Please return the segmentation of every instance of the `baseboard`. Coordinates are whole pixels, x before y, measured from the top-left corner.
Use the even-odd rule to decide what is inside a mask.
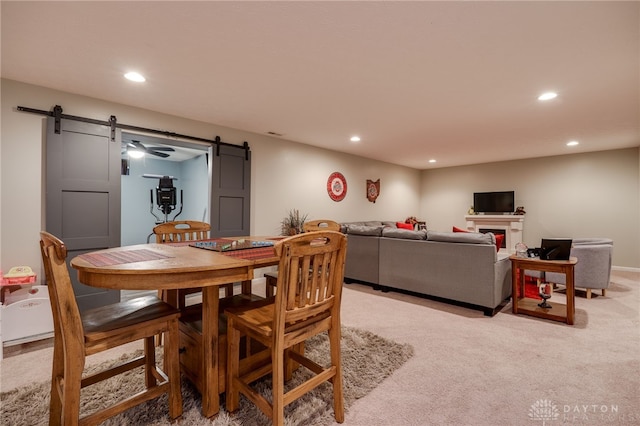
[[[612,271],[632,272],[639,272],[640,274],[640,268],[629,267],[617,266],[612,266]]]
[[[48,339],[54,337],[54,332],[45,332],[47,333],[42,333],[35,335],[27,336],[18,338],[8,341],[1,341],[2,346],[7,347],[28,343],[40,340]]]

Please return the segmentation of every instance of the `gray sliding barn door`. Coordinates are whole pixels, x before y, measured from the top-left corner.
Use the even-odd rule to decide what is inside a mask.
[[[116,130],[116,141],[110,141],[110,127],[71,120],[61,120],[59,135],[54,132],[54,118],[49,118],[47,125],[46,156],[46,230],[64,241],[68,250],[68,261],[78,255],[86,252],[120,245],[121,220],[120,159],[120,130]],[[102,289],[86,286],[78,282],[76,270],[69,269],[80,311],[120,301],[120,291]]]
[[[251,152],[241,147],[223,146],[219,146],[219,156],[216,152],[217,148],[213,149],[212,173],[211,230],[212,236],[219,237],[242,236],[250,235],[250,189],[251,167]]]

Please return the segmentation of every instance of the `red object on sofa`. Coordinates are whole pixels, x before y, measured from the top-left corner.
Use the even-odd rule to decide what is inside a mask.
[[[412,224],[408,223],[401,222],[397,222],[396,224],[397,228],[412,230],[414,229],[414,226]]]
[[[457,227],[455,226],[454,225],[452,231],[455,232],[467,232],[465,233],[471,232]]]

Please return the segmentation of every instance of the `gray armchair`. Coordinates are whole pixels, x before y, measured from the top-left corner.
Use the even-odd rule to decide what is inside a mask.
[[[594,289],[601,289],[603,297],[609,285],[612,262],[613,240],[604,238],[579,238],[573,240],[570,256],[578,258],[578,262],[575,267],[575,287],[586,289],[587,298],[591,299],[591,291]],[[566,282],[564,274],[548,272],[544,279],[551,283],[564,285]]]

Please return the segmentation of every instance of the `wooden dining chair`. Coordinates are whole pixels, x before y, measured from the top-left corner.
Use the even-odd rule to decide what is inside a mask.
[[[187,220],[183,221],[175,221],[163,223],[158,225],[153,228],[153,233],[156,238],[156,243],[167,243],[193,241],[208,239],[211,227],[208,223],[198,221]],[[201,288],[186,289],[178,290],[178,304],[180,308],[184,308],[186,304],[186,295],[201,292]],[[224,285],[225,297],[229,297],[233,295],[233,284]],[[166,291],[160,289],[159,296],[162,300],[167,300]]]
[[[75,297],[66,264],[67,248],[61,240],[47,232],[41,232],[40,244],[54,321],[54,347],[51,388],[49,425],[95,425],[141,403],[167,393],[170,419],[176,419],[182,415],[182,404],[178,347],[178,324],[179,310],[162,301],[155,296],[146,296],[85,311],[81,316]],[[145,389],[115,404],[80,418],[80,401],[81,389],[96,383],[129,371],[138,367],[144,367]],[[134,359],[82,378],[86,356],[138,340],[144,340],[144,354]],[[158,333],[164,333],[166,342],[164,349],[164,371],[156,365],[154,337]]]
[[[309,232],[325,230],[336,231],[340,231],[341,227],[339,223],[331,220],[321,219],[318,220],[308,221],[303,224],[303,232]],[[265,280],[265,294],[267,298],[274,295],[277,284],[277,272],[268,272],[264,274]]]
[[[229,413],[238,409],[240,392],[256,405],[276,425],[284,424],[284,407],[327,380],[333,384],[333,404],[335,420],[341,424],[344,420],[344,410],[340,339],[340,310],[347,242],[346,236],[337,231],[315,231],[290,237],[276,243],[275,249],[279,258],[278,291],[274,298],[243,307],[226,309],[227,323],[227,369],[226,402]],[[239,372],[240,342],[241,335],[246,335],[267,347],[270,352],[270,363],[243,374]],[[309,337],[328,331],[330,350],[330,365],[325,368],[305,356],[298,346]],[[284,384],[287,371],[294,362],[312,371],[312,377],[285,393]],[[272,403],[252,387],[251,383],[269,374],[272,378]]]

